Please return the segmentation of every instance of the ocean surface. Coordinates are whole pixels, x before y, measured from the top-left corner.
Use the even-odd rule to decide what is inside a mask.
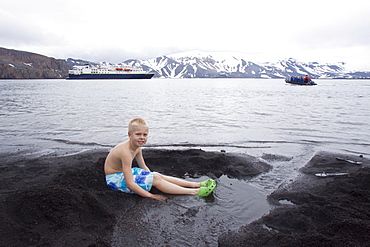
[[[92,149],[110,148],[127,139],[127,124],[132,118],[139,117],[146,119],[150,126],[150,134],[147,146],[173,149],[186,148],[200,148],[207,151],[221,151],[250,154],[258,157],[274,155],[286,157],[279,164],[279,180],[296,175],[294,171],[301,167],[318,151],[327,151],[347,154],[370,155],[370,80],[317,80],[318,86],[299,86],[287,84],[278,79],[153,79],[151,80],[108,80],[104,81],[78,80],[0,80],[0,155],[11,155],[16,158],[42,156],[47,154],[68,155]]]
[[[268,210],[267,202],[261,206],[261,199],[251,200],[248,204],[236,202],[241,194],[234,194],[229,184],[245,188],[245,196],[251,195],[261,198],[294,179],[299,174],[298,169],[305,165],[318,151],[325,151],[355,155],[370,156],[370,80],[316,80],[317,86],[299,86],[287,84],[282,79],[152,79],[150,80],[109,80],[103,81],[75,80],[0,80],[0,156],[10,156],[19,159],[48,155],[63,156],[96,149],[108,149],[121,142],[127,140],[127,124],[132,118],[139,117],[146,119],[150,126],[148,147],[172,149],[200,148],[206,151],[225,151],[231,153],[247,154],[255,156],[269,163],[274,167],[271,171],[245,182],[234,181],[224,176],[219,179],[219,191],[215,196],[217,202],[208,210],[199,210],[207,220],[215,220],[217,227],[212,236],[205,237],[207,242],[214,243],[219,233],[231,227],[238,227],[247,221],[255,220]],[[184,210],[183,215],[192,208],[211,207],[198,199],[186,199],[179,197],[178,206],[175,210]],[[192,243],[184,236],[174,228],[174,236],[181,240],[172,244]],[[117,226],[115,243],[119,246],[121,228]],[[147,216],[152,218],[157,209],[149,209]],[[240,220],[240,212],[249,212]],[[220,215],[228,215],[231,219],[220,218]],[[153,232],[159,226],[152,226]],[[158,212],[157,217],[165,217]],[[239,215],[229,215],[235,211]],[[174,216],[167,221],[175,221]],[[164,240],[157,237],[156,241]],[[221,191],[227,192],[227,197]]]

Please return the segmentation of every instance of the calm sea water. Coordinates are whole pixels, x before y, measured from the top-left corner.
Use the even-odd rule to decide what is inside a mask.
[[[298,176],[298,171],[317,151],[326,151],[356,155],[370,156],[370,80],[317,80],[318,86],[300,86],[288,85],[282,80],[260,79],[153,79],[149,80],[71,81],[67,80],[0,80],[0,141],[1,147],[0,156],[11,156],[17,159],[46,155],[68,155],[92,149],[108,149],[120,142],[127,140],[127,124],[132,118],[141,117],[147,120],[150,126],[149,146],[164,148],[200,148],[207,151],[221,151],[249,154],[265,160],[273,166],[273,170],[248,181],[237,181],[224,176],[218,179],[218,185],[211,203],[196,197],[174,197],[172,206],[163,208],[145,208],[140,225],[144,222],[150,238],[140,241],[143,246],[158,243],[195,246],[201,241],[216,246],[218,235],[228,229],[235,228],[258,218],[270,209],[264,196]],[[119,246],[124,239],[125,227],[118,222],[114,234],[112,246]],[[212,229],[212,234],[197,231],[203,227],[206,221]],[[239,199],[248,198],[247,202]]]
[[[168,148],[187,148],[192,147],[212,151],[226,150],[227,152],[246,153],[260,157],[264,154],[272,154],[294,158],[288,162],[284,161],[284,166],[294,170],[303,165],[316,151],[328,151],[344,153],[369,155],[370,137],[370,80],[317,80],[318,86],[297,86],[286,84],[283,80],[269,79],[154,79],[150,80],[114,80],[100,81],[44,80],[0,80],[0,116],[1,120],[0,133],[1,155],[12,155],[16,157],[37,156],[48,154],[64,155],[97,148],[109,148],[127,139],[127,123],[132,118],[141,117],[147,120],[150,126],[150,133],[148,146]],[[290,174],[290,170],[281,170],[282,177]]]

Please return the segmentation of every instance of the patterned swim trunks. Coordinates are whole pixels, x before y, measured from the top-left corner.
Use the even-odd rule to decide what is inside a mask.
[[[134,167],[132,169],[132,173],[134,181],[137,184],[142,188],[147,191],[150,191],[152,187],[155,172],[149,172],[140,168]],[[127,188],[125,179],[124,178],[124,174],[121,172],[117,173],[111,174],[106,175],[106,182],[109,188],[113,190],[119,190],[128,193],[134,194],[135,193],[131,190]]]

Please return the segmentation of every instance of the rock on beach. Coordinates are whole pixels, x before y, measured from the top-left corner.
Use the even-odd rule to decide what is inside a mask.
[[[362,164],[358,165],[338,160],[339,154],[322,152],[317,154],[301,170],[301,177],[292,183],[277,190],[267,197],[270,203],[276,207],[258,220],[242,227],[235,231],[229,231],[222,234],[219,238],[219,246],[339,246],[370,246],[370,163],[368,159],[345,156],[345,159],[361,160]],[[347,176],[328,177],[322,178],[314,175],[321,172],[330,172],[334,173],[347,172]]]

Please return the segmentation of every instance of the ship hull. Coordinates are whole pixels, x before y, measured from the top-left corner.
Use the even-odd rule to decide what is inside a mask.
[[[301,85],[318,85],[313,81],[312,80],[310,81],[305,82],[304,80],[294,81],[292,81],[288,79],[286,79],[285,82],[290,84]]]
[[[128,74],[69,74],[69,77],[66,79],[150,79],[155,75],[153,74],[132,74],[126,73]]]

